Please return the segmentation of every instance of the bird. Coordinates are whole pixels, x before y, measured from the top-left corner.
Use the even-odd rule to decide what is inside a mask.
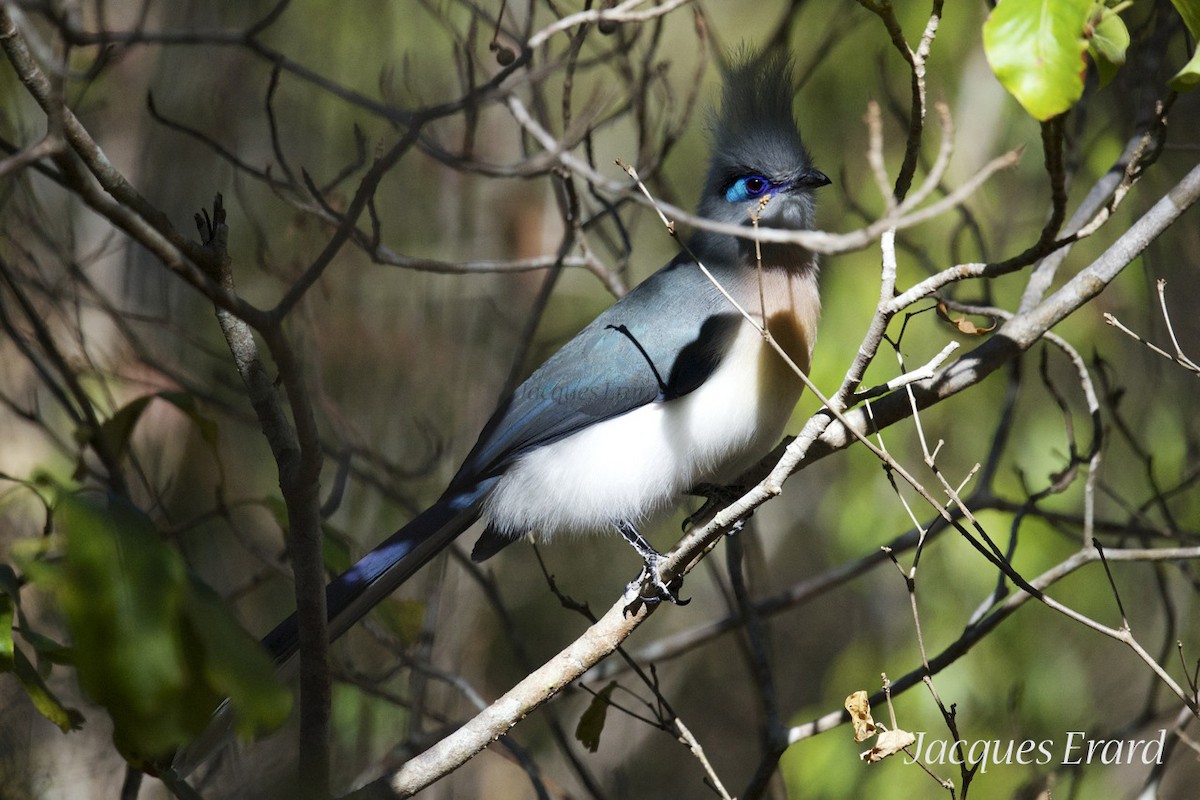
[[[530,533],[545,538],[565,532],[617,532],[638,551],[654,592],[642,600],[678,600],[674,586],[663,586],[657,570],[661,557],[640,533],[640,526],[696,487],[727,484],[767,453],[778,441],[804,387],[801,378],[765,340],[758,326],[765,327],[804,373],[809,369],[820,313],[817,255],[796,244],[761,242],[700,228],[689,237],[682,252],[614,303],[566,343],[500,403],[440,498],[327,586],[329,637],[338,637],[479,519],[487,522],[470,555],[480,562]],[[710,115],[711,155],[697,212],[707,219],[740,225],[799,230],[813,227],[814,192],[831,181],[812,164],[793,113],[794,85],[791,59],[783,52],[740,55],[726,68],[720,107]],[[298,652],[298,624],[294,614],[262,640],[279,665]],[[753,325],[721,289],[753,317]]]

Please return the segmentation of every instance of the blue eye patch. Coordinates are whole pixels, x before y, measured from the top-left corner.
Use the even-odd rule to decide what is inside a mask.
[[[762,197],[775,187],[768,179],[757,175],[750,175],[738,179],[726,190],[725,198],[728,202],[735,203],[744,202]]]

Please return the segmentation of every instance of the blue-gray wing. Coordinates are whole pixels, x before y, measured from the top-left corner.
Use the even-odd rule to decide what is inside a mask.
[[[533,373],[495,412],[447,492],[470,492],[471,487],[483,488],[522,454],[591,425],[650,403],[665,401],[689,393],[705,381],[720,362],[742,319],[690,260],[680,257],[661,269],[596,318]]]

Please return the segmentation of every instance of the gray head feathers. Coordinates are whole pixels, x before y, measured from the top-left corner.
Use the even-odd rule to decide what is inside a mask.
[[[713,136],[713,156],[711,172],[722,178],[735,171],[772,169],[785,171],[793,169],[801,162],[807,166],[809,159],[801,140],[792,111],[794,90],[792,61],[784,52],[759,55],[744,55],[732,66],[726,76],[721,108],[711,121]]]
[[[747,222],[749,212],[765,194],[774,195],[763,218],[764,224],[787,228],[810,227],[813,190],[829,180],[813,167],[802,141],[792,110],[795,91],[792,62],[785,52],[773,51],[761,54],[741,53],[726,72],[721,107],[711,118],[712,156],[700,208],[701,214],[714,219],[733,222]],[[739,180],[749,179],[752,193],[735,188]]]

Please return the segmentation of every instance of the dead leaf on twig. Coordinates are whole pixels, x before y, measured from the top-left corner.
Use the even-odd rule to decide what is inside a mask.
[[[905,730],[895,729],[897,730],[885,730],[879,734],[874,746],[860,754],[860,758],[867,763],[876,763],[903,750],[917,741],[915,735]]]
[[[948,306],[940,301],[937,305],[937,313],[940,318],[953,326],[962,334],[980,336],[994,331],[997,326],[996,319],[988,317],[992,324],[986,327],[978,326],[964,315],[957,318],[951,318]]]
[[[861,743],[877,733],[878,729],[871,715],[868,699],[868,692],[859,690],[847,697],[844,704],[851,717],[854,733],[855,742]]]

